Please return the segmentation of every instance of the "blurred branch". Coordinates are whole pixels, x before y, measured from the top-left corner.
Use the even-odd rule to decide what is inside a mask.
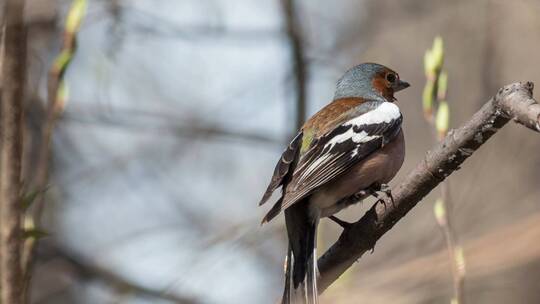
[[[453,221],[451,214],[451,204],[449,186],[448,180],[441,182],[441,198],[435,202],[435,212],[438,224],[442,232],[445,239],[453,281],[454,295],[452,302],[452,304],[461,304],[465,303],[464,291],[465,281],[465,263],[462,246],[459,244],[457,236],[455,233],[452,225]]]
[[[540,105],[532,97],[533,84],[529,82],[511,84],[501,88],[495,96],[489,101],[466,123],[458,129],[450,131],[444,140],[425,156],[424,160],[417,165],[408,175],[402,183],[392,189],[393,201],[387,199],[379,201],[372,206],[361,219],[344,230],[336,242],[318,261],[321,276],[319,293],[323,291],[330,285],[346,270],[367,251],[373,248],[376,242],[416,205],[424,197],[451,174],[460,168],[463,162],[503,126],[512,119],[535,131],[540,133]]]
[[[254,142],[279,145],[282,144],[282,141],[268,136],[252,132],[228,130],[222,127],[216,126],[193,125],[188,127],[178,127],[173,130],[175,135],[180,136],[197,138],[202,137],[206,137],[226,139],[231,139],[245,141],[250,142]]]
[[[152,38],[167,38],[193,40],[220,39],[226,39],[247,42],[259,41],[263,39],[277,39],[281,37],[280,33],[270,30],[242,30],[238,29],[234,30],[227,29],[222,26],[194,26],[186,28],[177,28],[176,26],[166,23],[161,19],[157,24],[153,23],[149,24],[134,24],[127,28],[131,33]],[[161,24],[161,27],[155,26]]]
[[[60,258],[71,265],[75,269],[77,274],[83,278],[94,278],[107,282],[109,287],[116,289],[120,293],[134,293],[151,297],[170,301],[174,303],[183,304],[196,304],[200,302],[190,297],[181,296],[157,290],[136,284],[111,271],[101,267],[87,263],[82,259],[75,256],[56,246],[47,247],[48,254],[49,254]]]
[[[41,28],[49,28],[54,27],[57,19],[58,10],[58,6],[54,0],[44,0],[40,1],[27,1],[24,15],[25,13],[25,25],[28,31],[30,31],[33,29],[38,30]]]
[[[0,265],[1,303],[22,303],[22,282],[21,253],[22,241],[21,220],[23,212],[21,201],[21,174],[23,131],[23,109],[26,67],[26,29],[23,20],[23,12],[25,1],[19,0],[9,0],[4,3],[4,35],[3,39],[4,49],[4,56],[2,60],[2,96],[0,112],[1,128],[0,164],[1,168],[0,173]]]
[[[498,81],[501,77],[500,65],[497,62],[499,49],[497,44],[499,36],[500,28],[499,21],[500,17],[497,13],[496,3],[491,0],[487,0],[485,3],[484,16],[485,14],[483,31],[484,35],[483,48],[481,58],[481,67],[480,69],[481,73],[480,77],[482,85],[482,93],[486,95],[497,89],[497,85]]]
[[[296,126],[293,134],[302,127],[306,116],[306,61],[303,46],[303,41],[301,31],[301,27],[298,19],[294,0],[281,0],[282,7],[286,25],[286,30],[291,50],[291,58],[293,66],[294,79],[295,101],[296,105],[295,122]]]
[[[36,187],[40,194],[33,206],[33,213],[31,218],[35,226],[40,227],[40,220],[43,212],[45,200],[44,193],[48,181],[50,161],[50,144],[54,128],[58,120],[64,109],[65,103],[67,96],[67,88],[64,82],[64,76],[67,69],[71,63],[77,47],[77,37],[86,9],[86,0],[73,0],[70,8],[66,17],[63,35],[63,44],[60,53],[54,61],[52,66],[49,71],[47,89],[47,112],[42,131],[35,180]],[[27,290],[30,284],[33,262],[37,239],[29,239],[25,248],[25,259],[23,263],[25,289]]]
[[[97,113],[92,113],[92,109],[84,109],[84,115],[75,115],[71,113],[66,113],[63,117],[63,121],[69,122],[86,123],[97,123],[101,125],[106,124],[121,127],[125,127],[137,132],[145,131],[190,138],[195,138],[208,137],[222,139],[230,139],[276,145],[283,145],[282,140],[254,132],[229,130],[220,126],[205,125],[201,124],[195,120],[190,123],[179,123],[177,117],[173,117],[169,118],[165,117],[149,117],[155,122],[147,122],[137,123],[135,117],[140,114],[132,111],[122,111],[125,116],[125,118]],[[157,116],[162,114],[155,114]]]
[[[118,17],[122,14],[132,14],[134,18],[121,20],[123,26],[132,34],[144,36],[151,38],[167,38],[193,40],[222,39],[226,39],[252,43],[261,41],[263,39],[277,39],[281,38],[282,34],[272,29],[254,29],[228,28],[224,25],[218,24],[178,24],[171,20],[168,20],[149,11],[115,0],[110,2],[106,9],[115,16]],[[104,15],[102,11],[95,11],[91,14],[98,18],[103,18]],[[220,19],[210,17],[213,22]],[[88,16],[92,19],[93,16]]]

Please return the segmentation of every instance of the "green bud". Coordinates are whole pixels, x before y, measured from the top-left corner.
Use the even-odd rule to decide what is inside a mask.
[[[428,79],[424,88],[423,93],[422,100],[424,116],[426,120],[430,121],[432,120],[433,110],[433,102],[434,88],[434,84],[432,80]]]
[[[444,46],[442,37],[438,36],[434,39],[433,46],[431,51],[431,55],[432,57],[434,70],[436,73],[440,72],[444,62]]]
[[[72,34],[77,32],[79,28],[85,13],[86,9],[86,4],[87,6],[86,0],[74,0],[70,8],[66,19],[65,30],[68,33]]]
[[[436,200],[434,206],[434,211],[435,217],[437,221],[440,226],[445,226],[447,222],[446,221],[446,212],[444,202],[442,199],[443,198],[440,198]]]
[[[26,239],[39,239],[49,235],[47,232],[40,229],[36,227],[34,221],[31,217],[28,216],[24,218],[23,225],[23,238]]]
[[[463,277],[465,274],[465,261],[463,248],[461,246],[457,246],[454,251],[455,261],[457,268],[457,269],[459,276]]]
[[[32,229],[26,230],[27,229],[23,230],[23,238],[26,239],[41,239],[41,238],[49,236],[49,232],[48,234],[46,231],[38,229]]]
[[[444,70],[440,72],[438,80],[437,91],[437,99],[440,100],[446,100],[447,90],[448,76],[446,72]]]
[[[435,122],[436,128],[439,138],[439,139],[443,139],[445,137],[449,127],[450,114],[449,107],[447,102],[443,100],[444,101],[440,101],[438,108]]]

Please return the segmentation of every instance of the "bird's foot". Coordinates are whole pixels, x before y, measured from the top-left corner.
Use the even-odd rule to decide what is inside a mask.
[[[394,199],[392,194],[390,186],[387,184],[382,184],[381,187],[381,192],[385,193],[385,194],[387,197],[391,202],[393,207],[395,207],[394,203]]]
[[[353,224],[342,220],[338,218],[337,217],[332,215],[333,216],[329,216],[328,218],[336,223],[344,229],[346,230],[350,228]]]
[[[385,202],[387,201],[380,197],[379,192],[383,193],[385,194],[387,199],[391,201],[393,207],[395,207],[393,198],[390,186],[387,184],[377,184],[372,187],[372,196],[374,196],[378,201],[382,201]]]

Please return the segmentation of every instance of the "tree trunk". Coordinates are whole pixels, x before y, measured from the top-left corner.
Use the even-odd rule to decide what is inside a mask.
[[[22,208],[20,201],[21,187],[21,177],[23,101],[25,78],[26,44],[26,37],[23,22],[23,13],[24,1],[18,0],[8,0],[5,5],[4,15],[5,19],[4,55],[2,67],[2,89],[1,120],[0,167],[0,251],[1,255],[0,262],[1,303],[21,303],[22,297],[21,250],[22,242],[21,224]]]

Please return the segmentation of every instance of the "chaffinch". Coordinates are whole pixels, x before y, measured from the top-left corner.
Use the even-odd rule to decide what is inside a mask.
[[[282,303],[298,302],[317,303],[317,266],[316,243],[317,226],[320,218],[329,217],[340,223],[333,215],[349,205],[381,190],[395,175],[404,161],[404,137],[401,128],[402,116],[398,107],[395,103],[394,92],[407,88],[409,84],[401,80],[396,72],[382,65],[373,63],[365,63],[354,67],[346,72],[338,82],[333,101],[310,118],[304,125],[283,153],[275,169],[270,183],[259,204],[264,204],[278,187],[282,186],[282,195],[262,220],[262,223],[268,222],[284,210],[289,243],[286,265],[286,279]]]

